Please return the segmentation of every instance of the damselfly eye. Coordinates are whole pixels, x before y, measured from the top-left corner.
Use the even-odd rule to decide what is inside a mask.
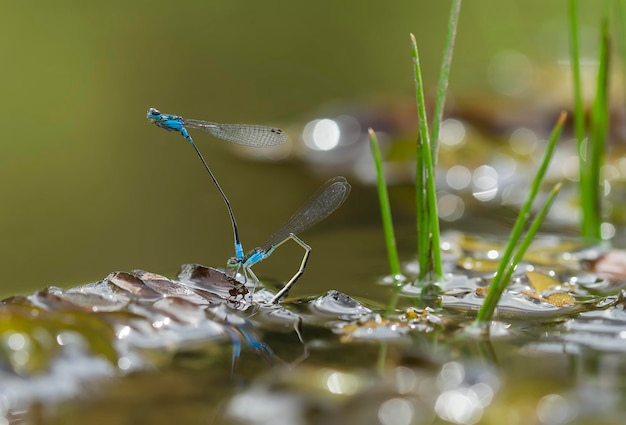
[[[161,114],[160,111],[154,108],[150,108],[149,110],[150,114],[155,115],[159,115]]]

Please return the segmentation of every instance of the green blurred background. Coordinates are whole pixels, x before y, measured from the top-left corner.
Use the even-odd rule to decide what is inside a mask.
[[[26,293],[48,285],[69,286],[101,279],[112,271],[140,268],[172,276],[184,262],[197,262],[221,267],[232,254],[231,231],[223,205],[189,146],[180,136],[157,129],[144,118],[147,108],[213,121],[286,125],[303,122],[321,105],[335,100],[355,104],[380,96],[405,98],[413,92],[408,33],[416,33],[428,84],[435,82],[447,25],[449,1],[336,1],[166,1],[48,2],[4,1],[0,21],[2,150],[0,156],[2,191],[0,254],[3,272],[0,294]],[[498,1],[479,0],[463,4],[451,80],[451,94],[474,93],[493,94],[487,79],[487,66],[493,56],[504,50],[518,51],[539,63],[554,63],[567,57],[566,1]],[[297,163],[253,163],[234,155],[226,144],[201,134],[194,136],[233,203],[246,249],[265,240],[326,177],[313,176]],[[345,207],[303,238],[315,248],[301,292],[322,292],[345,278],[368,284],[375,275],[387,272],[374,191],[357,187]],[[298,266],[299,250],[289,249],[260,269],[260,274],[286,278]],[[582,2],[582,23],[599,23],[599,2]],[[399,225],[411,239],[413,221],[402,217]]]

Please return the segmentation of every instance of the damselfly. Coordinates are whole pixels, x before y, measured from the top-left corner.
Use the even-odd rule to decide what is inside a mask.
[[[228,266],[232,268],[244,268],[244,276],[251,275],[258,284],[258,279],[251,269],[253,265],[267,258],[280,246],[291,239],[302,247],[305,251],[301,264],[297,272],[283,287],[280,291],[273,296],[269,303],[277,303],[286,295],[303,273],[309,258],[311,247],[295,235],[311,227],[327,217],[343,204],[350,192],[351,187],[344,177],[339,176],[329,180],[308,200],[296,211],[282,228],[273,234],[265,243],[249,252],[242,258],[234,257],[229,260]]]
[[[246,146],[263,147],[275,146],[286,141],[286,135],[281,129],[263,126],[240,124],[224,124],[184,118],[176,115],[163,114],[155,108],[148,108],[147,118],[159,127],[169,131],[174,131],[178,132],[189,141],[218,190],[226,205],[230,217],[234,235],[235,254],[237,259],[243,259],[243,249],[240,239],[237,224],[229,201],[200,151],[186,129],[198,129],[206,132],[217,138]]]

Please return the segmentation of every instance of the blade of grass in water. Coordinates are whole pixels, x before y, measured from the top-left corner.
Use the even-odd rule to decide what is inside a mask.
[[[488,319],[479,319],[478,317],[471,327],[470,332],[477,330],[481,333],[488,332],[489,327],[488,325],[494,313],[502,294],[508,285],[517,266],[522,259],[535,237],[548,212],[561,188],[560,182],[555,185],[541,209],[532,222],[524,238],[517,248],[513,257],[508,262],[503,258],[500,264],[506,264],[502,279],[492,281],[490,285],[488,293],[482,306],[479,312],[479,316]]]
[[[457,26],[460,13],[461,4],[461,0],[453,0],[449,17],[446,44],[444,50],[444,56],[442,62],[440,71],[438,88],[435,107],[433,116],[431,140],[432,141],[433,157],[434,164],[437,165],[440,127],[442,121],[448,84]]]
[[[522,259],[529,246],[533,241],[535,236],[544,220],[561,188],[562,185],[560,181],[554,186],[545,203],[531,224],[524,238],[518,247],[513,258],[505,272],[503,279],[499,282],[498,293],[498,300],[510,281],[517,265]]]
[[[434,173],[433,152],[429,134],[419,55],[416,41],[414,35],[410,33],[413,57],[417,107],[419,122],[419,139],[417,153],[416,181],[418,220],[418,249],[428,246],[430,254],[426,258],[426,262],[422,263],[424,253],[419,252],[420,264],[420,280],[424,280],[431,270],[439,280],[442,276],[442,269],[440,243],[438,215]],[[422,216],[426,211],[427,217]],[[432,264],[428,260],[432,259]]]
[[[591,236],[594,241],[601,241],[601,235],[600,228],[602,220],[602,195],[601,174],[604,163],[608,125],[608,97],[610,54],[610,43],[608,31],[608,19],[605,15],[602,23],[599,62],[594,103],[591,112],[589,141],[590,145],[588,151],[590,157],[587,162],[589,169],[590,186],[593,190],[592,195],[593,225],[592,232],[586,236]]]
[[[550,138],[544,154],[543,160],[533,181],[527,198],[521,209],[510,236],[504,253],[499,264],[496,274],[489,288],[485,301],[478,313],[476,320],[476,324],[482,324],[490,322],[491,318],[502,292],[498,293],[499,288],[508,284],[504,279],[506,273],[506,269],[509,265],[513,256],[515,248],[529,219],[531,208],[549,164],[566,118],[566,113],[562,112],[559,117]]]
[[[377,178],[377,185],[383,228],[387,251],[390,270],[394,280],[395,287],[386,309],[387,314],[392,313],[396,306],[401,282],[402,280],[400,263],[398,255],[392,219],[387,187],[382,164],[380,149],[375,132],[371,128],[369,129],[370,145],[376,170]]]
[[[585,125],[585,110],[582,97],[582,82],[580,68],[580,49],[579,34],[580,26],[578,13],[579,7],[578,0],[569,0],[570,48],[574,95],[574,123],[578,149],[579,163],[579,182],[580,202],[582,214],[581,227],[581,236],[589,242],[597,242],[601,241],[602,205],[602,199],[601,174],[604,162],[608,121],[608,95],[610,52],[609,32],[608,27],[609,5],[608,0],[604,2],[604,10],[599,47],[600,53],[595,95],[588,130]]]
[[[424,163],[424,145],[420,141],[423,135],[427,130],[423,130],[422,121],[426,125],[425,116],[423,119],[419,114],[421,100],[423,103],[423,94],[420,99],[420,91],[416,89],[416,94],[418,109],[418,119],[420,122],[420,134],[418,138],[416,149],[416,199],[417,229],[417,245],[419,269],[418,281],[425,281],[431,266],[430,243],[430,239],[429,212],[427,207],[426,198]],[[419,60],[415,65],[419,70]]]
[[[579,5],[578,0],[569,0],[568,4],[570,35],[570,59],[572,75],[574,99],[574,117],[573,115],[575,133],[577,141],[577,149],[579,161],[579,195],[582,214],[581,227],[581,235],[585,238],[593,238],[594,231],[593,218],[595,214],[594,210],[596,206],[592,196],[593,191],[590,185],[591,182],[589,174],[590,168],[587,163],[589,159],[588,154],[589,149],[585,140],[585,110],[582,95],[582,83],[580,67],[579,19],[578,15]]]

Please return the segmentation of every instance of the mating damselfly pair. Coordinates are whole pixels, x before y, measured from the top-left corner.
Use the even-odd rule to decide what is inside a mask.
[[[276,232],[264,243],[245,254],[239,235],[238,228],[230,202],[222,189],[213,173],[187,130],[196,129],[204,131],[217,138],[242,145],[257,147],[268,147],[278,145],[286,141],[286,135],[281,129],[256,125],[234,124],[224,124],[184,118],[176,115],[162,114],[158,109],[150,108],[146,117],[159,127],[169,131],[178,132],[189,141],[224,201],[231,221],[234,236],[235,256],[228,260],[228,267],[235,269],[236,274],[243,269],[244,279],[253,278],[255,286],[260,282],[250,267],[267,258],[280,246],[291,239],[301,246],[305,252],[298,271],[292,277],[271,299],[268,303],[277,303],[286,295],[303,273],[312,248],[296,235],[327,217],[344,203],[350,192],[351,187],[344,177],[339,176],[329,180],[291,216],[285,225]]]

